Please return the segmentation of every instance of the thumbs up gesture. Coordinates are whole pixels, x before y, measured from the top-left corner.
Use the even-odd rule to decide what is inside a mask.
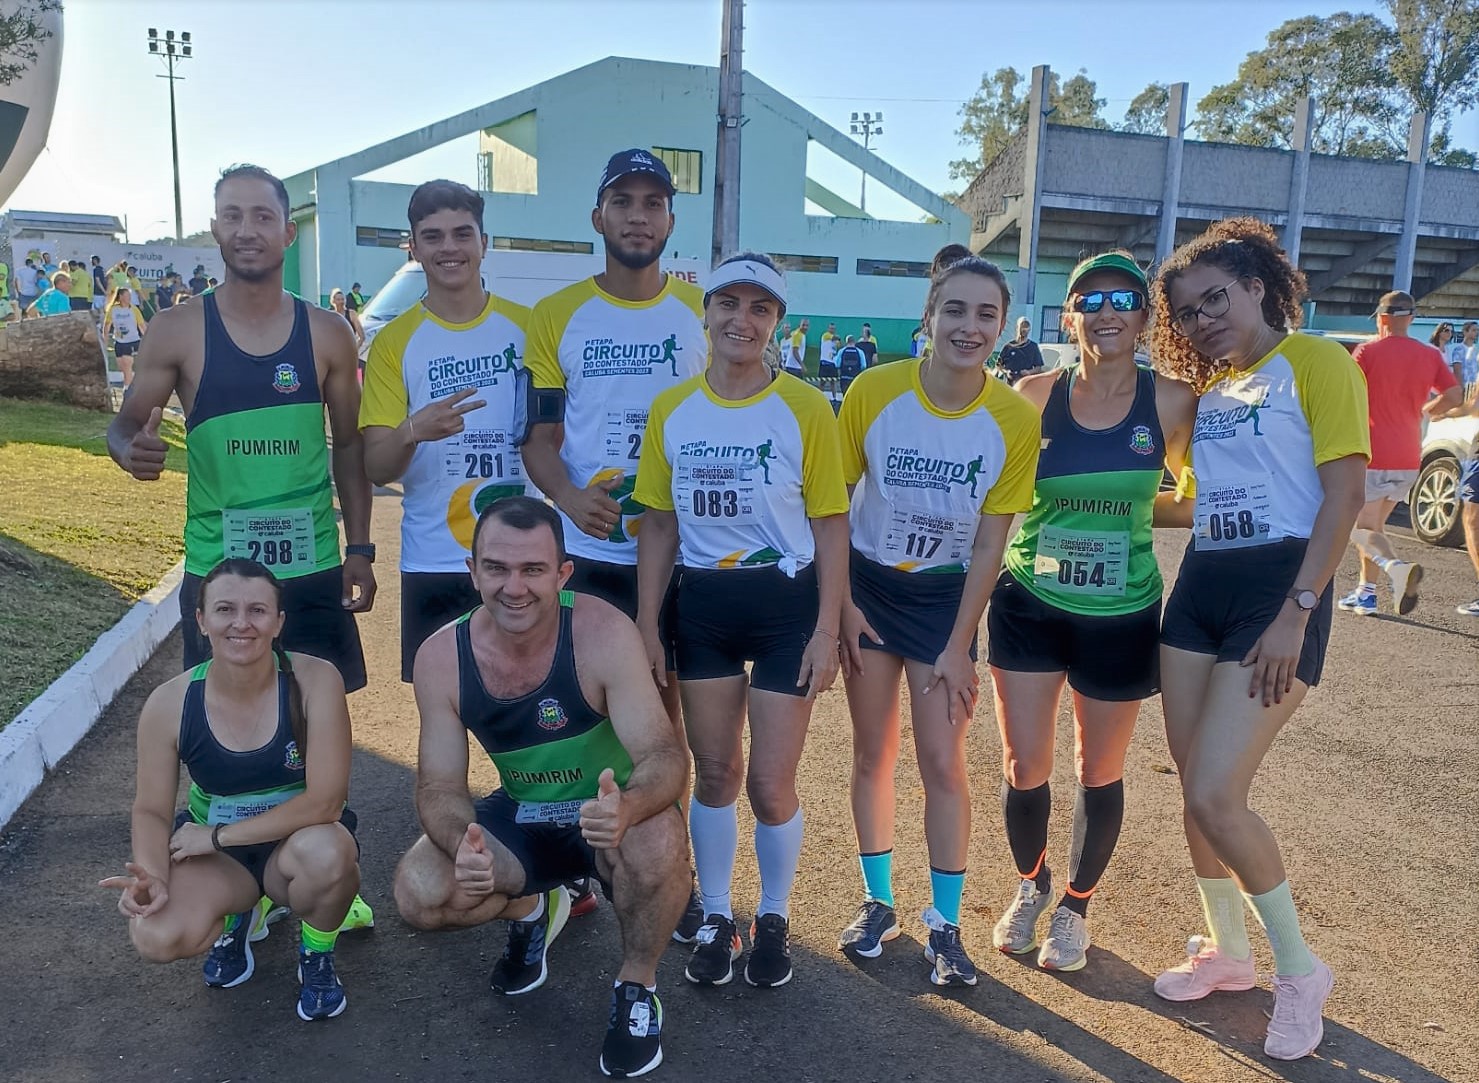
[[[159,435],[159,428],[162,417],[162,409],[156,406],[151,411],[145,424],[129,441],[125,467],[134,478],[143,481],[157,480],[161,475],[169,447]]]
[[[581,808],[580,825],[584,839],[593,849],[615,849],[621,844],[627,825],[622,792],[615,781],[613,769],[607,768],[599,775],[597,796],[587,801]]]
[[[493,858],[482,829],[477,823],[470,823],[457,849],[454,864],[454,877],[460,889],[470,895],[481,897],[494,894],[496,890]]]

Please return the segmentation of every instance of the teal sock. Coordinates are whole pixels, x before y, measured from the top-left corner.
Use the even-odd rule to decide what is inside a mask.
[[[933,908],[950,924],[960,926],[960,910],[965,878],[965,869],[955,872],[943,871],[931,866],[930,875]]]
[[[314,928],[304,920],[301,924],[301,944],[304,952],[325,953],[333,951],[338,935],[337,928],[332,931],[325,931]]]
[[[1303,938],[1287,879],[1268,892],[1257,895],[1244,895],[1245,900],[1263,927],[1270,943],[1275,962],[1275,973],[1281,976],[1304,976],[1314,971],[1314,960]]]
[[[867,898],[880,902],[890,907],[894,907],[894,897],[892,885],[892,864],[893,850],[874,853],[861,853],[859,857]]]

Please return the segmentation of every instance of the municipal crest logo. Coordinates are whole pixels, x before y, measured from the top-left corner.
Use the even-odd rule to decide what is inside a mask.
[[[272,385],[275,390],[283,394],[291,394],[300,389],[301,383],[295,366],[289,363],[276,365],[273,377]]]
[[[1130,448],[1139,455],[1150,455],[1156,453],[1155,442],[1149,427],[1142,425],[1137,425],[1132,430],[1130,437]]]
[[[537,724],[543,729],[550,731],[556,731],[567,725],[568,717],[558,700],[553,698],[548,698],[540,701],[537,706],[538,713]]]
[[[290,770],[300,771],[304,769],[304,762],[295,740],[290,740],[287,745],[284,760],[284,766]]]

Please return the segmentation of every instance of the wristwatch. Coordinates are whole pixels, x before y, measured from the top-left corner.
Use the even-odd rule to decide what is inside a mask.
[[[372,543],[367,543],[363,544],[348,544],[345,548],[345,556],[349,556],[364,557],[372,563],[376,560],[376,546]]]
[[[1286,598],[1294,601],[1299,609],[1304,612],[1311,612],[1316,609],[1319,603],[1319,596],[1313,590],[1296,588],[1290,591]]]

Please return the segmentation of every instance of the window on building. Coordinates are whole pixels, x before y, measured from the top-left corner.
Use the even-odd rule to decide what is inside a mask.
[[[772,258],[783,271],[834,274],[838,273],[838,257],[772,253]]]
[[[409,231],[401,229],[368,227],[356,227],[356,242],[358,246],[385,248],[407,248],[409,243]]]
[[[866,259],[858,259],[855,272],[860,276],[904,277],[929,278],[930,264],[926,262],[910,261],[897,261]]]
[[[530,251],[586,254],[593,254],[593,242],[523,238],[500,236],[493,236],[490,240],[490,248],[498,250]]]
[[[652,153],[666,165],[671,173],[676,191],[683,194],[699,194],[702,189],[702,151],[657,147],[651,147]]]

